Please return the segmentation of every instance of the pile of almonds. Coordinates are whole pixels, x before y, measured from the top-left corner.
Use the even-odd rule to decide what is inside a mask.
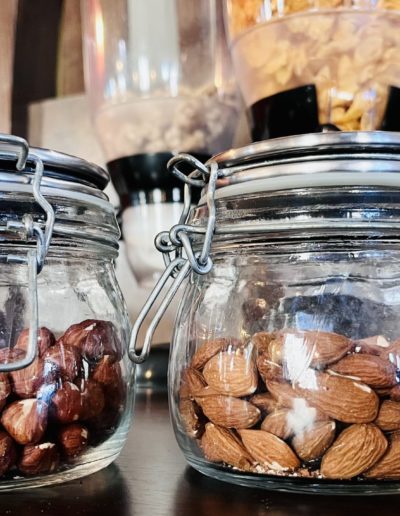
[[[111,322],[98,320],[86,320],[69,328],[58,340],[49,329],[42,327],[38,333],[38,353],[33,363],[25,369],[0,374],[0,420],[2,427],[0,431],[0,476],[8,472],[28,476],[40,475],[53,472],[69,464],[85,451],[89,445],[95,446],[109,437],[116,430],[125,402],[125,390],[120,363],[123,354],[123,350],[115,328]],[[0,364],[11,363],[23,358],[26,353],[29,335],[28,330],[22,330],[14,348],[0,349]]]
[[[205,342],[197,349],[181,378],[178,403],[181,425],[188,436],[196,441],[206,460],[242,471],[259,474],[334,479],[400,479],[400,384],[398,373],[400,366],[400,341],[389,342],[384,336],[376,336],[356,341],[335,333],[286,329],[272,333],[258,332],[245,342],[234,338],[221,338]]]
[[[255,29],[244,32],[232,43],[232,55],[247,107],[260,100],[268,98],[276,94],[312,84],[316,87],[320,124],[332,124],[343,131],[380,129],[383,120],[391,86],[400,88],[400,35],[397,29],[400,18],[400,3],[396,1],[367,2],[362,0],[352,2],[353,10],[349,9],[349,2],[331,0],[315,2],[307,0],[279,3],[284,7],[282,12],[275,12],[272,5],[271,18],[265,17],[263,2],[251,0],[242,0],[243,6],[241,11],[234,1],[238,21],[234,27],[235,31],[258,24]]]

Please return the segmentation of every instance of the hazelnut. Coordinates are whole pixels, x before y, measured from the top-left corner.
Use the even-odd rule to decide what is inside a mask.
[[[81,372],[82,366],[82,361],[78,351],[74,347],[66,345],[59,341],[57,344],[53,346],[46,352],[44,357],[45,363],[45,373],[48,378],[53,377],[59,374],[63,380],[72,382]]]
[[[33,445],[28,445],[24,447],[18,466],[19,469],[23,474],[31,476],[54,472],[59,465],[59,455],[56,444],[49,442]]]
[[[93,380],[97,381],[104,386],[114,386],[122,381],[122,374],[120,364],[116,362],[114,362],[113,358],[109,356],[105,356],[93,369],[91,375]]]
[[[59,441],[61,448],[63,452],[66,457],[71,458],[75,457],[83,453],[87,446],[89,433],[87,428],[83,425],[79,423],[73,423],[60,429],[58,436]]]
[[[122,357],[122,347],[115,326],[109,321],[100,321],[89,319],[78,324],[72,325],[61,338],[64,344],[70,345],[78,348],[85,359],[90,362],[96,362],[102,359],[106,354],[118,362]]]
[[[1,417],[1,423],[13,439],[20,444],[35,444],[42,438],[47,426],[47,420],[48,408],[46,404],[42,401],[34,399],[25,399],[14,402],[5,408]]]
[[[91,378],[101,384],[105,396],[106,406],[118,407],[121,406],[125,396],[125,386],[122,378],[122,374],[120,364],[113,361],[113,357],[105,356],[94,368],[92,372]]]
[[[49,347],[55,344],[55,336],[50,330],[45,327],[41,327],[38,331],[37,344],[38,354],[39,358],[43,356]],[[16,348],[24,350],[26,352],[28,347],[29,337],[29,329],[24,329],[20,334],[17,341]]]
[[[33,362],[33,363],[26,368],[10,372],[10,379],[11,377],[14,392],[21,398],[31,398],[35,396],[38,390],[45,381],[46,380],[44,372],[44,363],[43,359],[38,357]],[[17,348],[12,351],[17,351]]]
[[[15,464],[17,455],[16,446],[14,442],[10,436],[4,431],[0,431],[0,477],[5,473]]]
[[[0,411],[3,409],[6,403],[7,397],[10,395],[11,391],[11,386],[9,380],[9,376],[5,373],[0,373]]]
[[[82,407],[82,402],[80,390],[75,384],[68,382],[64,382],[54,395],[52,398],[50,406],[50,413],[52,418],[63,424],[70,423],[76,421],[80,418]]]
[[[81,416],[81,420],[87,420],[99,416],[104,409],[105,401],[103,390],[100,384],[94,380],[88,379],[86,380],[82,379],[78,382],[78,386],[81,392],[82,405]]]

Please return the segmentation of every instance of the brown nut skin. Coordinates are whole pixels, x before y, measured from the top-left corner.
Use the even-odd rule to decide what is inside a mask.
[[[8,397],[12,391],[9,374],[5,373],[0,373],[0,411],[5,407],[6,401]],[[22,359],[26,354],[21,350],[12,349],[8,348],[4,348],[0,350],[0,364],[6,364],[18,360]]]
[[[105,402],[104,408],[101,414],[86,421],[90,427],[91,437],[91,444],[95,443],[98,444],[106,439],[109,435],[113,433],[121,418],[123,412],[126,396],[126,391],[121,369],[119,363],[114,362],[113,357],[105,356],[96,366],[92,368],[90,375],[90,379],[98,382],[101,386],[104,394]]]
[[[87,427],[79,423],[72,423],[72,424],[62,427],[59,432],[58,437],[59,443],[64,456],[68,458],[72,458],[76,457],[80,455],[84,452],[87,447],[89,433]]]
[[[101,360],[106,354],[117,362],[123,357],[123,349],[115,327],[111,322],[107,321],[89,319],[77,324],[70,326],[60,340],[65,344],[77,348],[82,355],[87,361],[92,363]]]
[[[54,379],[58,376],[60,376],[62,380],[73,382],[82,371],[82,359],[77,349],[71,346],[64,345],[62,342],[59,342],[50,348],[44,355],[45,367],[45,373],[48,379]]]
[[[46,327],[41,327],[38,331],[37,343],[38,355],[39,357],[43,357],[43,356],[49,347],[54,345],[56,341],[54,334]],[[15,347],[22,350],[26,352],[28,348],[29,338],[29,327],[20,333]]]
[[[43,401],[32,399],[25,399],[16,401],[12,403],[4,409],[1,418],[1,423],[11,437],[18,443],[23,445],[28,444],[35,444],[41,440],[43,436],[47,426],[48,407]]]
[[[17,451],[15,443],[11,437],[4,431],[0,431],[0,476],[4,475],[16,462],[17,456]]]
[[[78,420],[80,418],[82,407],[81,393],[78,387],[74,384],[70,382],[64,382],[54,395],[52,398],[50,406],[50,415],[52,419],[64,424],[71,423]]]
[[[9,373],[12,384],[12,388],[16,395],[25,399],[35,397],[39,389],[46,381],[45,364],[42,358],[38,357],[27,367],[19,370],[13,371]],[[12,350],[16,352],[16,349]]]
[[[94,380],[90,379],[81,379],[76,383],[81,392],[81,401],[82,403],[80,419],[87,420],[97,417],[101,414],[105,406],[105,398],[102,386]]]
[[[56,470],[59,464],[59,453],[55,444],[50,442],[46,442],[41,444],[31,445],[26,445],[23,449],[21,457],[18,463],[18,467],[21,473],[28,476],[32,476],[45,474],[53,472]]]
[[[123,381],[121,368],[119,363],[114,362],[113,357],[105,356],[94,368],[91,373],[91,378],[101,384],[105,396],[106,406],[119,407],[123,402],[125,398],[125,386]]]

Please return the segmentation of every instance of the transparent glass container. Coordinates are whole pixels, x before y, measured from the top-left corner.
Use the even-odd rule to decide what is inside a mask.
[[[176,321],[169,370],[170,409],[177,441],[189,464],[206,475],[240,485],[285,491],[333,494],[382,494],[400,492],[400,332],[399,314],[400,257],[400,135],[393,132],[308,134],[263,142],[217,156],[208,163],[209,170],[198,168],[205,181],[202,200],[187,216],[185,227],[175,226],[170,233],[170,244],[182,239],[188,258],[177,263],[174,286],[187,274],[188,280]],[[208,234],[215,207],[215,223],[208,260],[200,254]],[[155,240],[166,251],[167,234]],[[186,238],[190,240],[197,262],[192,260]]]
[[[1,428],[0,490],[37,487],[66,481],[87,475],[108,465],[117,457],[125,441],[131,420],[133,396],[133,370],[126,350],[130,326],[123,298],[116,280],[113,262],[117,256],[119,231],[113,208],[102,190],[108,182],[108,175],[102,169],[77,158],[45,150],[30,148],[28,156],[26,142],[17,138],[0,136],[1,241],[0,254],[0,415]],[[43,178],[38,178],[38,163],[44,167]],[[35,268],[27,259],[33,252]],[[40,254],[41,244],[46,248],[44,256]]]
[[[231,40],[231,51],[238,80],[246,105],[249,110],[254,140],[293,134],[313,132],[325,127],[346,131],[383,129],[393,131],[399,130],[398,126],[400,74],[400,42],[398,30],[400,7],[399,2],[387,0],[308,0],[304,1],[244,0],[226,0],[227,14],[226,18]]]
[[[85,78],[95,126],[106,154],[107,162],[126,156],[154,153],[188,151],[209,155],[231,147],[237,113],[236,86],[232,75],[229,54],[224,35],[221,0],[117,0],[84,0],[82,4],[84,27]]]

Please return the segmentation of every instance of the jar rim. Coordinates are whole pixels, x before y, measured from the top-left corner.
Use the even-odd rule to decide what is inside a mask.
[[[43,179],[48,178],[63,180],[66,185],[76,183],[85,184],[99,190],[104,190],[110,180],[109,173],[101,167],[84,159],[57,151],[38,147],[30,147],[24,170],[19,172],[20,175],[33,175],[35,168],[35,161],[38,157],[43,163],[44,168],[43,173]],[[6,145],[0,145],[0,172],[15,172],[15,163],[16,157],[14,149]]]
[[[380,131],[368,132],[342,132],[316,133],[279,138],[255,143],[241,148],[230,150],[215,156],[207,162],[208,167],[213,163],[218,164],[218,178],[216,188],[215,199],[247,194],[271,191],[289,190],[298,188],[342,186],[400,187],[400,133]],[[199,205],[206,203],[206,198],[204,194]]]

